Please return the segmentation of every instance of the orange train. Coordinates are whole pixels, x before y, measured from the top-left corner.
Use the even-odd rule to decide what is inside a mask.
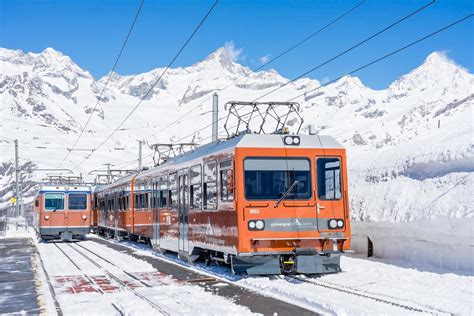
[[[33,204],[33,224],[38,234],[43,240],[60,239],[64,240],[83,239],[90,230],[91,223],[90,219],[92,202],[91,199],[91,191],[90,187],[84,186],[42,186],[36,195]]]
[[[340,254],[350,249],[350,229],[346,158],[346,150],[330,136],[275,134],[243,134],[224,141],[218,140],[171,159],[159,166],[124,178],[112,184],[96,188],[94,195],[95,209],[94,222],[99,233],[119,238],[127,238],[149,242],[159,251],[172,251],[191,261],[200,259],[210,261],[229,263],[234,273],[258,274],[302,273],[308,274],[340,272]]]

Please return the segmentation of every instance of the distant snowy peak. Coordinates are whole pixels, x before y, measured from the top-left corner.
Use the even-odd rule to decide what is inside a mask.
[[[0,48],[0,61],[6,63],[17,66],[24,66],[27,68],[17,67],[2,67],[2,75],[15,75],[19,71],[24,71],[31,70],[37,73],[49,74],[56,72],[69,73],[68,77],[71,77],[75,75],[89,79],[93,79],[89,72],[85,71],[73,62],[71,58],[52,48],[47,48],[40,53],[25,53],[21,50],[11,50],[3,48]],[[53,75],[58,77],[58,74]]]
[[[474,76],[447,58],[445,54],[441,52],[432,52],[425,60],[423,64],[406,75],[403,76],[391,84],[388,89],[391,95],[395,96],[397,98],[408,95],[413,91],[421,92],[435,88],[443,88],[447,87],[460,88],[468,88],[474,84]]]

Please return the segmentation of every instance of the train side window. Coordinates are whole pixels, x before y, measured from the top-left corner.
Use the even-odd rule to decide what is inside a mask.
[[[45,210],[49,210],[51,211],[58,210],[62,210],[64,209],[65,199],[65,194],[61,193],[45,193]]]
[[[68,196],[68,209],[71,210],[83,210],[87,209],[87,194],[83,193],[70,193]]]
[[[159,207],[158,192],[158,182],[155,182],[155,180],[152,184],[152,192],[151,207],[154,209]]]
[[[217,169],[216,167],[217,165],[215,161],[204,165],[204,183],[203,187],[204,203],[204,209],[209,210],[213,210],[217,209]]]
[[[233,192],[234,188],[233,183],[232,162],[231,160],[227,160],[220,163],[220,185],[221,201],[228,202],[232,202],[233,200]]]
[[[159,192],[160,196],[159,195],[160,203],[160,208],[161,208],[165,209],[167,206],[167,193],[166,195],[167,190],[163,190]]]
[[[149,205],[149,193],[145,193],[144,195],[143,193],[143,208],[148,209]]]
[[[177,184],[176,180],[177,178],[177,174],[175,173],[169,175],[169,208],[171,209],[175,209],[177,206]]]
[[[202,184],[201,165],[197,165],[190,168],[190,203],[191,201],[190,208],[193,209],[201,209],[202,195]]]
[[[136,194],[134,195],[135,199],[134,208],[136,209],[140,208],[139,199],[139,194]]]
[[[167,202],[168,182],[168,176],[166,175],[164,175],[159,177],[159,190],[160,208],[161,208],[165,209],[167,206]]]
[[[39,207],[39,200],[35,200],[35,207]]]
[[[319,199],[324,200],[336,200],[341,199],[342,195],[341,190],[341,166],[339,158],[318,158],[317,161],[317,170],[316,168],[318,183],[318,195]]]

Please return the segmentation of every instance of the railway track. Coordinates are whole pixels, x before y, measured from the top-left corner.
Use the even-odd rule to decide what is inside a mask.
[[[297,276],[287,276],[283,277],[288,280],[288,279],[295,280],[306,283],[329,289],[347,294],[364,298],[383,303],[404,309],[410,312],[417,312],[426,314],[439,315],[453,315],[447,312],[430,308],[419,307],[417,306],[409,305],[409,303],[401,303],[400,300],[397,301],[389,297],[377,294],[373,294],[363,291],[345,286],[337,285],[332,283],[328,283],[323,281],[317,281],[311,278],[310,279]]]
[[[139,282],[146,287],[151,287],[150,285],[132,275],[107,259],[79,244],[61,243],[72,249],[105,273],[110,278],[114,280],[123,288],[128,290],[141,300],[145,302],[162,315],[170,315],[170,312],[164,309],[144,295],[138,292],[132,287],[128,285],[113,273],[95,260],[89,255],[85,251],[89,253],[120,270],[123,274],[128,276],[129,278]],[[53,243],[63,254],[79,271],[83,272],[85,277],[94,285],[100,293],[104,294],[104,293],[93,279],[85,273],[73,259],[57,243]],[[120,307],[112,303],[113,308],[120,314],[124,316],[125,312]],[[178,311],[172,311],[174,315]]]

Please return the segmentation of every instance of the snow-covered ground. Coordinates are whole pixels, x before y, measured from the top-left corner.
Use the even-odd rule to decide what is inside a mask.
[[[322,88],[317,80],[302,78],[259,101],[284,101],[301,94],[295,101],[300,103],[304,126],[301,132],[307,132],[306,124],[315,124],[319,133],[333,136],[347,148],[349,169],[349,191],[352,221],[371,224],[353,225],[366,231],[354,231],[359,235],[371,235],[377,255],[412,260],[414,256],[405,254],[404,248],[390,246],[398,242],[398,234],[380,235],[380,230],[393,223],[399,223],[402,230],[421,222],[423,227],[440,228],[429,235],[430,251],[415,250],[420,261],[441,267],[474,271],[466,262],[465,252],[458,248],[442,259],[436,253],[437,243],[445,243],[438,235],[447,232],[451,240],[460,240],[469,250],[474,247],[473,233],[466,235],[462,227],[453,226],[451,219],[472,223],[474,216],[473,202],[474,142],[474,77],[470,71],[452,61],[444,52],[434,52],[418,67],[381,90],[374,90],[364,85],[357,77],[347,76]],[[35,183],[52,171],[32,171],[36,168],[67,168],[91,181],[90,170],[105,169],[103,164],[110,162],[117,168],[134,169],[137,165],[137,140],[144,140],[146,144],[195,141],[201,143],[209,142],[212,94],[217,91],[220,99],[220,119],[226,118],[222,105],[231,100],[254,100],[288,81],[273,70],[256,72],[235,62],[225,48],[219,48],[204,60],[188,67],[171,69],[137,110],[115,135],[88,159],[89,152],[97,147],[134,107],[163,69],[158,68],[146,73],[127,76],[114,75],[75,150],[66,157],[67,149],[72,147],[95,105],[106,79],[97,80],[68,57],[50,48],[40,53],[32,53],[0,48],[0,209],[8,205],[13,189],[13,138],[19,139],[25,202],[33,195]],[[152,151],[144,146],[144,165],[152,165]],[[447,226],[437,225],[437,217],[449,219]],[[289,128],[294,132],[299,122],[291,119]]]
[[[304,307],[318,313],[343,315],[394,314],[398,315],[419,314],[419,312],[403,309],[400,305],[422,310],[427,313],[439,314],[472,315],[474,311],[474,275],[455,274],[446,269],[441,269],[424,264],[410,267],[406,267],[404,261],[372,259],[343,256],[341,262],[342,272],[337,274],[325,275],[315,279],[303,276],[295,279],[283,276],[269,277],[255,277],[235,276],[231,274],[228,267],[213,266],[209,267],[203,264],[189,265],[179,260],[173,255],[164,255],[152,252],[149,247],[129,242],[120,242],[128,247],[135,249],[137,254],[145,256],[153,256],[170,263],[185,266],[190,269],[222,278],[235,284],[284,301]],[[373,298],[389,301],[399,305],[391,305]],[[303,282],[306,281],[316,281],[319,285]],[[347,290],[351,293],[343,292],[336,289]],[[364,298],[365,294],[372,298]],[[430,271],[432,267],[435,272]]]
[[[110,261],[110,263],[90,253],[76,245],[64,243],[38,243],[37,246],[63,314],[68,315],[111,315],[121,313],[127,315],[148,315],[152,314],[177,315],[243,315],[252,314],[246,307],[240,306],[225,298],[205,291],[202,287],[181,283],[168,276],[162,274],[146,262],[99,244],[89,241],[79,243]],[[94,261],[100,265],[100,268],[82,255],[77,250],[85,252]],[[159,306],[158,310],[148,303],[148,300]],[[143,280],[148,286],[143,286],[137,279]],[[110,273],[118,279],[112,278]]]

